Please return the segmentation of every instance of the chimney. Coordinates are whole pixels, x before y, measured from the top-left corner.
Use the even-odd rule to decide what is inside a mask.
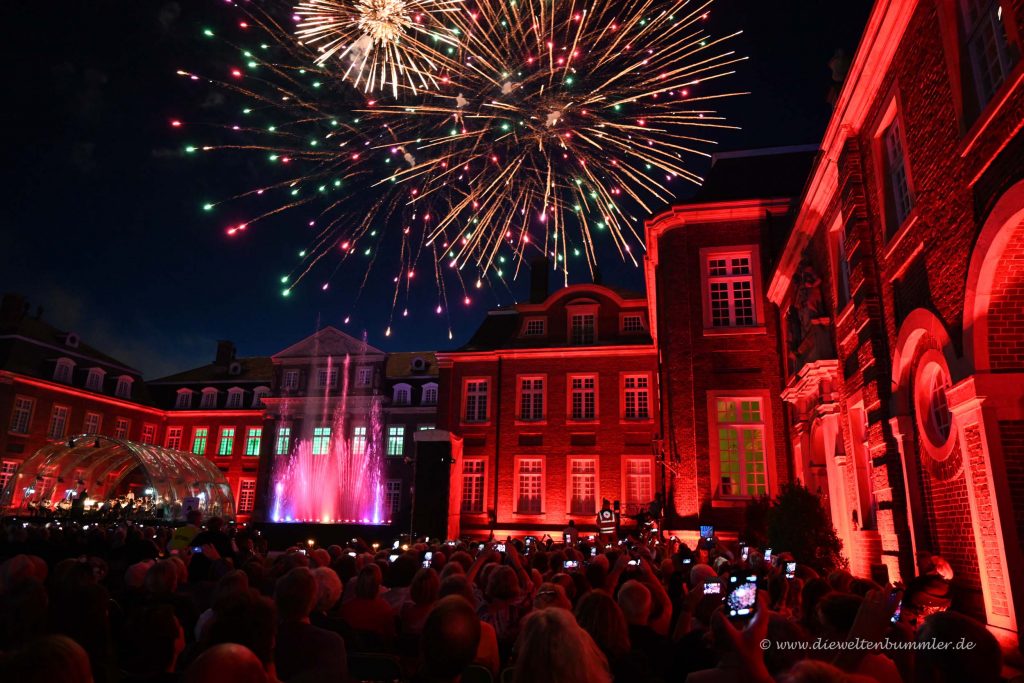
[[[20,294],[12,293],[5,293],[0,304],[0,328],[5,327],[12,327],[18,325],[26,316],[29,309],[29,305],[26,298]]]
[[[217,345],[217,349],[214,364],[221,366],[227,366],[235,359],[236,353],[235,346],[232,341],[226,340],[218,340]]]
[[[530,261],[530,303],[536,304],[541,303],[547,299],[549,292],[549,275],[550,263],[547,257],[538,257]]]

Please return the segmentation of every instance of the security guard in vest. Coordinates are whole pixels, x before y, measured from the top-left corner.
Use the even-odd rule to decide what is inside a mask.
[[[602,545],[608,545],[614,543],[616,531],[616,516],[611,507],[609,500],[603,499],[602,507],[597,516],[597,525]]]

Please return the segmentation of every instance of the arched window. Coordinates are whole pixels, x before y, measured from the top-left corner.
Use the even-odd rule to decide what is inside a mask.
[[[237,387],[233,387],[228,390],[228,394],[226,407],[236,409],[241,408],[243,404],[244,394],[244,390]]]
[[[270,389],[267,387],[256,387],[253,392],[253,400],[252,407],[255,409],[263,408],[264,406],[263,400],[270,395]]]
[[[85,387],[88,390],[96,392],[102,392],[104,378],[106,373],[102,368],[95,367],[88,369],[88,373],[86,378]]]
[[[59,358],[56,363],[53,377],[54,381],[65,384],[71,384],[75,365],[74,361],[68,358]]]
[[[411,404],[411,387],[409,384],[401,383],[394,386],[393,395],[393,404],[403,406]]]
[[[127,375],[122,375],[118,377],[114,395],[121,398],[130,399],[134,379]]]
[[[217,396],[218,392],[215,388],[207,387],[202,390],[202,396],[200,404],[200,409],[213,409],[217,407]]]
[[[436,405],[438,401],[438,384],[433,382],[423,384],[422,405]]]
[[[194,392],[190,389],[178,389],[175,407],[176,409],[185,410],[191,409],[192,405],[193,397]]]

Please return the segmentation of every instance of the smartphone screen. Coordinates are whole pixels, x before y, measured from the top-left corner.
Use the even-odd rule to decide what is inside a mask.
[[[641,561],[640,562],[640,558],[638,558],[628,561],[628,565],[631,566],[639,566]]]
[[[795,562],[787,562],[785,570],[787,579],[791,579],[795,578],[795,574],[797,563]]]
[[[704,594],[706,595],[717,594],[721,594],[721,582],[714,580],[704,582]]]
[[[595,557],[597,554],[597,550],[596,545],[595,547],[591,547],[590,552],[591,557]]]
[[[506,552],[506,544],[504,543],[496,543],[495,548],[499,553],[503,553]]]
[[[399,556],[398,554],[391,554],[389,557],[389,562],[394,563]]]
[[[574,560],[565,560],[563,565],[565,569],[573,569],[573,570],[578,568],[578,561]]]
[[[352,552],[348,552],[348,556],[353,557],[353,558],[357,557],[357,553],[353,551]]]
[[[732,575],[730,579],[730,591],[726,600],[727,615],[731,618],[745,618],[750,616],[756,611],[757,589],[757,576],[738,576]]]
[[[432,560],[433,556],[433,552],[431,551],[426,551],[424,555],[424,560],[428,562]]]
[[[773,550],[770,546],[769,548],[765,548],[763,555],[764,562],[767,564],[770,564],[772,556]]]
[[[740,547],[742,561],[747,561],[749,558],[749,547],[745,545]]]
[[[713,540],[714,534],[714,525],[701,525],[700,529],[701,537],[709,542]]]

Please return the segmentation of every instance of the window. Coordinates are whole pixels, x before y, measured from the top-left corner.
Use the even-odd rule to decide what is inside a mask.
[[[217,390],[212,388],[204,388],[202,391],[202,395],[200,405],[200,409],[215,409],[217,406]]]
[[[67,358],[62,358],[56,361],[53,379],[57,382],[65,384],[72,384],[73,370],[75,365],[74,361]]]
[[[264,407],[264,399],[268,397],[270,393],[269,387],[257,387],[253,392],[253,397],[252,408],[259,409]]]
[[[640,314],[625,314],[622,319],[622,332],[626,334],[638,334],[644,332],[643,316]]]
[[[292,391],[298,390],[299,385],[299,370],[295,369],[285,370],[283,377],[282,386],[283,390]]]
[[[706,261],[707,290],[711,327],[753,326],[757,322],[754,299],[754,283],[751,252],[740,254],[713,254]]]
[[[387,456],[402,456],[404,452],[405,429],[404,426],[389,426],[388,431]]]
[[[209,432],[208,428],[204,427],[194,428],[192,446],[192,452],[197,455],[204,455],[206,451],[207,443]]]
[[[407,406],[411,404],[411,396],[412,390],[410,384],[396,384],[393,393],[393,404],[400,406]]]
[[[18,462],[14,461],[4,460],[0,465],[0,492],[2,492],[13,478],[18,468]]]
[[[249,427],[246,434],[245,451],[245,456],[259,456],[260,454],[262,431],[262,427]]]
[[[254,506],[256,493],[256,479],[241,479],[239,485],[238,504],[237,511],[240,513],[250,513],[254,510]]]
[[[166,442],[167,449],[180,450],[182,446],[183,431],[183,427],[177,426],[172,427],[168,427]]]
[[[650,419],[649,394],[649,386],[650,380],[649,375],[628,375],[624,376],[623,401],[625,419]]]
[[[229,456],[232,454],[235,435],[235,427],[221,427],[217,452],[218,456]]]
[[[314,428],[313,434],[312,455],[326,455],[329,451],[331,435],[331,427],[320,426]]]
[[[631,458],[624,461],[625,476],[625,514],[633,514],[646,507],[653,499],[653,470],[651,458]]]
[[[890,236],[902,225],[910,213],[913,206],[913,200],[910,189],[903,139],[900,127],[899,117],[896,116],[882,134],[882,139],[885,158],[885,174],[888,182],[887,193],[887,205],[890,209],[892,219],[889,225],[889,232]]]
[[[761,398],[716,398],[715,403],[715,426],[718,442],[719,488],[721,496],[755,496],[767,493],[765,448],[764,439],[764,423]]]
[[[21,396],[16,396],[12,413],[9,431],[17,433],[28,433],[34,405],[34,399]]]
[[[488,380],[468,380],[465,385],[465,395],[464,399],[465,411],[465,422],[469,423],[486,422],[488,418]]]
[[[524,336],[531,337],[542,337],[546,336],[546,320],[543,318],[534,318],[526,320],[524,328]]]
[[[188,389],[180,389],[177,393],[175,408],[178,409],[182,409],[186,410],[191,409],[192,405],[193,391]]]
[[[584,314],[575,314],[571,315],[570,330],[570,340],[572,345],[587,345],[595,343],[595,323],[596,315],[589,313]]]
[[[241,388],[232,388],[228,390],[228,394],[226,408],[233,409],[241,408],[243,404],[244,392]]]
[[[88,434],[100,434],[102,422],[102,417],[100,414],[92,412],[86,412],[83,424],[83,433]]]
[[[485,482],[485,460],[481,459],[463,459],[461,511],[467,513],[480,513],[484,512],[483,503],[483,498]]]
[[[100,368],[94,368],[89,369],[86,377],[85,388],[88,390],[96,392],[102,392],[103,386],[103,382],[105,375],[105,371]]]
[[[291,429],[290,425],[278,425],[277,436],[275,447],[275,455],[285,455],[290,453],[291,441]]]
[[[367,429],[364,425],[360,427],[353,427],[352,435],[350,443],[350,451],[352,455],[360,456],[364,454],[367,446]]]
[[[544,379],[540,377],[520,377],[520,420],[529,421],[538,421],[544,419]]]
[[[64,437],[66,431],[69,409],[65,406],[54,405],[51,412],[50,420],[47,431],[47,437],[51,439],[60,439]]]
[[[401,506],[402,486],[401,480],[390,479],[385,481],[384,502],[384,508],[385,512],[393,515],[397,514]]]
[[[132,377],[125,375],[118,377],[118,378],[115,390],[115,395],[118,397],[127,399],[131,398],[131,394],[133,382],[134,381]]]
[[[924,444],[932,454],[940,458],[945,454],[945,448],[951,441],[953,417],[949,407],[947,392],[951,385],[949,374],[940,353],[929,350],[922,358],[915,380],[914,395],[919,428],[925,433]]]
[[[522,458],[518,460],[517,486],[518,490],[516,512],[528,514],[540,514],[542,509],[543,463],[541,459],[532,459]]]
[[[119,417],[115,419],[114,435],[113,433],[114,438],[126,440],[129,438],[130,426],[130,420]]]
[[[1003,22],[1003,12],[1002,3],[998,0],[961,0],[967,46],[980,110],[988,103],[1005,80],[1015,61]]]
[[[329,368],[322,368],[318,370],[318,388],[333,388],[337,386],[338,378],[338,369],[334,367]]]
[[[597,478],[596,461],[592,459],[571,459],[570,464],[570,480],[571,492],[569,513],[573,515],[592,515],[596,513],[596,484]]]
[[[592,376],[574,376],[570,378],[571,392],[571,420],[596,420],[596,378]]]
[[[423,385],[422,402],[423,405],[436,405],[438,401],[438,385],[435,383],[428,383]]]
[[[845,228],[841,221],[837,221],[837,226],[832,232],[834,241],[836,282],[837,308],[841,310],[849,302],[851,294],[850,285],[850,267],[846,244]]]
[[[156,432],[157,428],[156,425],[149,423],[144,423],[141,435],[141,443],[149,445],[155,445],[156,441]]]
[[[10,422],[9,431],[17,433],[28,433],[34,405],[34,399],[20,396],[16,396]]]
[[[372,366],[362,366],[357,368],[356,375],[356,385],[359,387],[369,387],[372,382],[374,371]]]

